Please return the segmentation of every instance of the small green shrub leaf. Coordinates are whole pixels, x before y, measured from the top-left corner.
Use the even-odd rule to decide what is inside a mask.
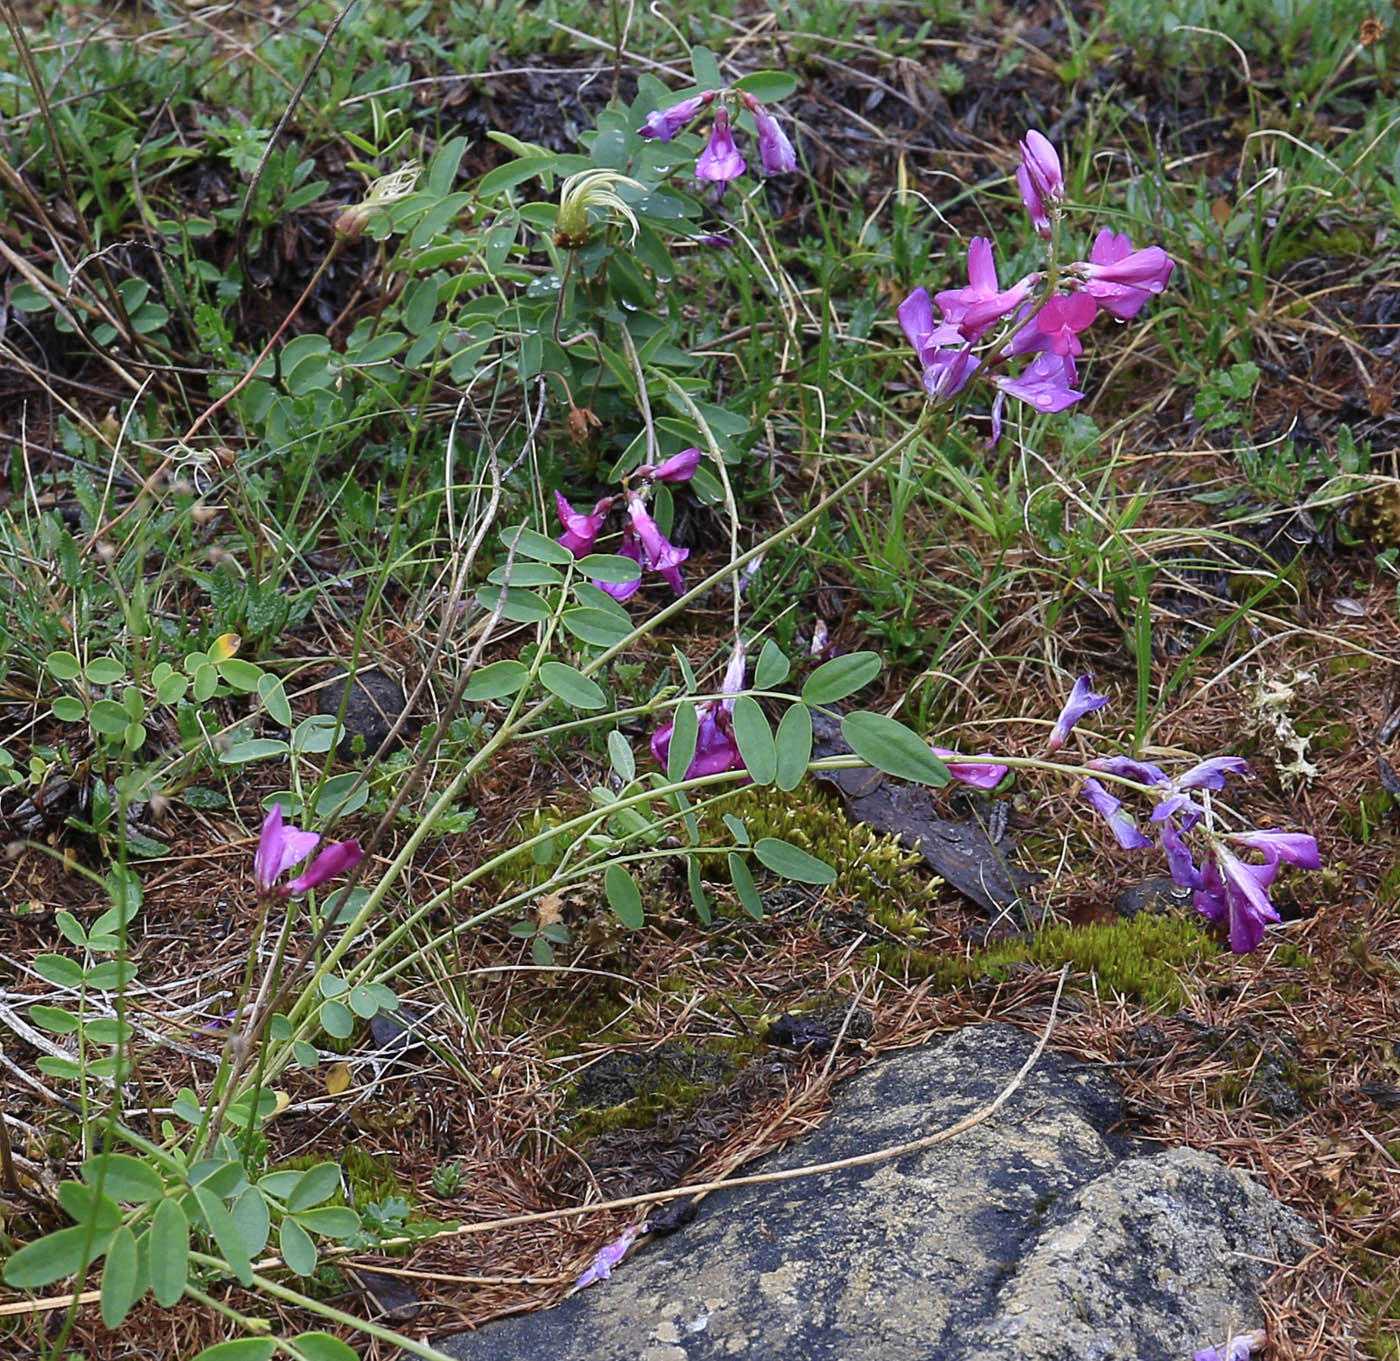
[[[121,1202],[146,1204],[158,1200],[165,1191],[161,1177],[149,1164],[134,1156],[116,1153],[110,1153],[89,1158],[82,1165],[81,1172],[85,1181],[95,1187],[100,1183],[104,1193]]]
[[[223,1201],[205,1185],[194,1189],[194,1196],[207,1226],[226,1262],[237,1278],[245,1287],[253,1284],[253,1276],[250,1253],[240,1228]]]
[[[508,551],[514,542],[516,556],[564,567],[573,562],[573,554],[567,547],[525,525],[503,529],[498,537]]]
[[[682,781],[694,758],[698,736],[698,718],[694,704],[686,702],[680,704],[675,711],[667,756],[667,774],[669,782],[676,783]]]
[[[770,689],[786,680],[790,672],[790,662],[776,642],[770,638],[765,641],[756,665],[754,680],[755,687],[761,689]]]
[[[322,1162],[304,1172],[288,1197],[286,1204],[289,1212],[307,1209],[322,1203],[337,1191],[340,1185],[340,1167],[334,1162]]]
[[[295,1219],[289,1217],[283,1220],[279,1232],[279,1251],[287,1266],[298,1275],[305,1277],[312,1275],[316,1265],[316,1250],[311,1238]]]
[[[748,74],[735,83],[734,88],[750,94],[757,100],[764,103],[780,101],[786,99],[796,90],[798,83],[796,77],[786,72],[773,70],[762,70]]]
[[[104,1325],[109,1329],[115,1329],[122,1323],[132,1307],[147,1288],[147,1283],[141,1279],[141,1265],[134,1235],[129,1227],[123,1226],[116,1231],[104,1265],[101,1284],[100,1311]]]

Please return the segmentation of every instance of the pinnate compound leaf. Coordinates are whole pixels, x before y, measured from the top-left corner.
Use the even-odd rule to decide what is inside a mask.
[[[817,885],[828,885],[836,881],[837,875],[835,870],[824,862],[782,839],[767,837],[758,839],[753,848],[754,854],[766,868],[788,880]]]
[[[813,727],[810,712],[806,705],[799,702],[790,706],[779,723],[775,741],[777,763],[776,782],[779,789],[785,792],[795,789],[805,776],[812,755],[813,739]]]
[[[158,1304],[168,1308],[181,1299],[187,1280],[189,1248],[189,1224],[181,1205],[173,1199],[164,1199],[156,1209],[150,1231],[150,1266],[152,1291]]]
[[[749,775],[757,785],[773,784],[777,770],[777,758],[773,733],[758,701],[753,696],[743,695],[735,701],[732,717],[734,735]]]
[[[802,699],[809,704],[823,705],[836,702],[856,692],[875,679],[883,668],[879,655],[871,651],[860,651],[833,658],[816,668],[803,686]]]
[[[645,913],[641,892],[632,875],[623,866],[614,864],[607,868],[604,878],[605,892],[610,906],[623,925],[631,930],[640,929],[644,923]]]
[[[841,725],[842,733],[853,752],[875,768],[894,777],[935,787],[947,786],[951,778],[945,764],[934,756],[927,743],[904,725],[885,715],[866,711],[857,711],[844,716]]]

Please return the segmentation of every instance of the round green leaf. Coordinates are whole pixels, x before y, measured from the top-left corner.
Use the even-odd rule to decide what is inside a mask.
[[[788,708],[779,724],[775,741],[777,764],[776,779],[777,787],[785,792],[795,789],[805,775],[812,751],[813,730],[810,712],[804,703],[795,703]]]
[[[593,646],[610,647],[625,639],[632,631],[631,621],[624,621],[601,608],[586,606],[567,609],[561,617],[561,622],[567,630],[582,641]]]
[[[803,686],[802,697],[807,704],[820,705],[833,703],[853,694],[875,679],[883,668],[879,655],[871,651],[859,651],[834,658],[815,669]]]
[[[176,672],[171,672],[156,683],[156,698],[158,703],[168,706],[176,704],[185,694],[188,684],[187,678]]]
[[[886,715],[865,711],[856,711],[842,718],[842,733],[855,754],[880,771],[899,778],[936,787],[946,786],[951,778],[944,763],[934,756],[927,743],[905,726]]]
[[[503,528],[499,536],[501,543],[509,550],[513,542],[517,557],[534,559],[541,562],[562,566],[570,564],[573,560],[573,552],[556,541],[524,525]]]
[[[809,884],[826,885],[836,882],[837,874],[829,865],[788,842],[777,838],[768,837],[757,840],[753,849],[758,860],[770,871],[786,879]]]
[[[641,565],[635,560],[626,556],[611,554],[592,554],[580,560],[577,567],[579,574],[593,581],[600,581],[612,584],[626,584],[638,579],[641,573]]]
[[[46,665],[51,675],[56,679],[62,681],[71,681],[81,674],[82,666],[78,657],[69,651],[56,651],[49,654],[46,660]]]
[[[549,619],[553,612],[551,606],[543,599],[529,590],[488,586],[478,592],[477,599],[481,606],[489,611],[494,611],[504,597],[501,611],[503,618],[516,623],[536,623]]]
[[[126,677],[126,669],[120,662],[108,657],[99,657],[91,660],[84,669],[84,676],[90,683],[106,686],[116,684]]]
[[[75,1034],[80,1024],[77,1016],[63,1009],[42,1004],[35,1004],[29,1008],[29,1016],[32,1023],[40,1028],[56,1034]]]
[[[327,1000],[321,1005],[319,1013],[320,1022],[327,1034],[336,1039],[347,1039],[353,1032],[355,1023],[353,1013],[343,1003],[333,1000]]]
[[[487,577],[488,583],[498,586],[527,587],[547,587],[563,585],[564,577],[558,569],[547,564],[517,561],[508,565],[502,564],[491,571]]]
[[[260,1254],[266,1244],[270,1230],[270,1217],[266,1202],[260,1192],[251,1186],[233,1201],[230,1212],[244,1246],[250,1257]]]
[[[771,784],[776,777],[777,759],[773,733],[757,699],[743,694],[735,702],[732,714],[734,735],[750,776],[757,785]]]
[[[615,864],[608,867],[604,877],[605,892],[610,906],[624,926],[631,930],[640,929],[644,922],[645,912],[640,890],[632,876],[623,866]]]
[[[169,1308],[181,1298],[187,1281],[189,1246],[189,1223],[178,1201],[168,1198],[161,1201],[154,1214],[150,1231],[151,1240],[150,1253],[151,1287],[156,1301],[163,1307]]]
[[[504,660],[489,664],[473,672],[465,688],[464,697],[469,700],[490,700],[517,693],[527,680],[529,675],[528,669],[518,661]]]
[[[345,1342],[323,1331],[301,1332],[290,1341],[308,1361],[359,1361],[359,1354]]]
[[[69,723],[82,721],[86,716],[86,707],[80,700],[71,696],[62,696],[54,699],[51,709],[53,716],[60,721]]]
[[[322,1162],[305,1171],[300,1177],[287,1198],[286,1205],[289,1212],[307,1209],[322,1203],[339,1189],[341,1180],[340,1167],[334,1162]]]
[[[256,738],[234,743],[218,755],[221,763],[231,765],[278,757],[287,754],[290,748],[284,740],[270,738]]]
[[[110,699],[102,699],[95,702],[90,709],[88,717],[94,730],[105,736],[123,735],[130,720],[126,710],[121,703]]]
[[[278,1349],[278,1342],[265,1338],[244,1337],[215,1344],[204,1349],[194,1357],[192,1361],[271,1361]]]
[[[735,83],[734,88],[750,94],[757,100],[764,103],[781,101],[792,95],[798,86],[797,78],[787,72],[772,70],[762,70],[748,74]]]
[[[770,638],[765,641],[756,665],[754,681],[755,687],[761,689],[770,689],[782,683],[790,673],[790,664],[786,656],[774,640]]]
[[[235,690],[241,693],[255,693],[263,674],[261,668],[240,658],[232,657],[216,663],[219,676]]]
[[[594,682],[568,666],[553,660],[541,664],[539,672],[540,679],[549,690],[561,699],[579,709],[590,710],[606,707],[607,699],[602,689]]]
[[[329,1206],[299,1211],[296,1217],[299,1223],[310,1232],[322,1237],[345,1238],[357,1232],[362,1227],[358,1214],[346,1207]]]

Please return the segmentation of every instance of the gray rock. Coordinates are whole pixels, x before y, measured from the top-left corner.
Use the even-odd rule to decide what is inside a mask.
[[[343,666],[337,666],[319,693],[318,713],[334,717],[339,715],[344,698],[343,734],[338,749],[342,757],[353,754],[354,737],[364,738],[365,756],[373,755],[407,705],[404,691],[396,682],[379,670],[362,667],[356,672],[353,684],[349,683],[349,671]],[[344,699],[347,683],[350,687],[349,697]]]
[[[1105,1072],[1047,1050],[1021,1088],[995,1116],[948,1142],[893,1160],[809,1179],[722,1192],[707,1198],[694,1225],[636,1252],[609,1280],[546,1311],[501,1321],[440,1344],[449,1355],[476,1361],[538,1356],[557,1361],[698,1361],[739,1356],[760,1361],[1183,1361],[1193,1350],[1258,1320],[1257,1291],[1275,1261],[1294,1260],[1311,1234],[1302,1220],[1213,1156],[1182,1148],[1147,1156],[1109,1131],[1122,1112],[1117,1087]],[[762,1164],[765,1171],[856,1156],[933,1133],[990,1102],[1008,1083],[1034,1046],[1032,1038],[1008,1026],[987,1024],[887,1060],[846,1084],[836,1109],[815,1132]]]

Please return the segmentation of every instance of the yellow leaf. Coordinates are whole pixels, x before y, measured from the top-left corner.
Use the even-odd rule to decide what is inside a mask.
[[[347,1090],[351,1082],[351,1076],[348,1064],[342,1061],[330,1065],[326,1074],[326,1089],[330,1095],[335,1096],[340,1094]]]
[[[210,649],[209,654],[211,661],[216,662],[227,660],[236,654],[241,644],[241,636],[235,633],[226,633],[215,640]]]

